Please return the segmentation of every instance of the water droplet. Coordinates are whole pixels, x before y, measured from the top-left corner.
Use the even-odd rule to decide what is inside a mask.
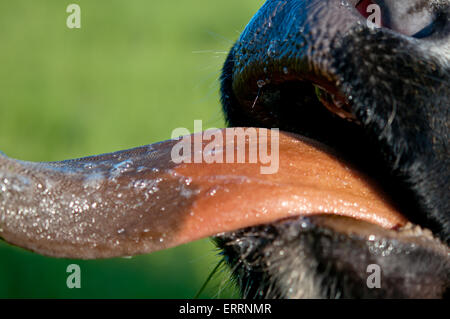
[[[276,55],[276,43],[275,41],[271,41],[271,45],[270,43],[268,50],[267,51],[267,55],[270,57],[272,57]]]
[[[132,168],[133,163],[132,160],[127,160],[114,165],[113,168],[111,170],[111,177],[114,178],[119,176],[125,173],[133,170],[133,166]]]
[[[92,169],[96,167],[96,165],[92,163],[87,163],[82,166],[86,169]]]
[[[257,82],[257,86],[260,88],[264,87],[266,84],[267,83],[263,80],[258,80]]]

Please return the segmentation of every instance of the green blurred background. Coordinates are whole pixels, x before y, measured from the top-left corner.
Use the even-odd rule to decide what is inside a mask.
[[[192,130],[194,119],[202,119],[205,127],[224,127],[219,101],[219,75],[226,53],[252,16],[262,4],[264,0],[171,0],[167,1],[145,0],[1,0],[0,8],[0,150],[15,158],[37,161],[60,160],[119,150],[147,144],[170,138],[172,130],[177,127],[186,127]],[[219,260],[218,253],[209,239],[175,248],[130,259],[116,259],[93,261],[83,261],[45,258],[0,242],[0,298],[193,298]],[[225,270],[219,272],[200,296],[204,298],[225,298],[237,296]],[[81,266],[81,289],[68,289],[66,285],[66,267],[73,262]],[[81,29],[68,29],[66,8],[72,2],[81,6]]]

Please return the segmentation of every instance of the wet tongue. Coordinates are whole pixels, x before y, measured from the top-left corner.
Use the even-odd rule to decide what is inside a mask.
[[[320,144],[292,134],[262,129],[224,129],[208,133],[208,137],[200,133],[182,139],[163,142],[130,150],[62,162],[44,163],[20,162],[0,155],[0,187],[3,191],[0,197],[0,236],[12,243],[47,255],[77,258],[95,258],[136,255],[171,247],[220,233],[272,222],[289,217],[325,214],[345,216],[369,222],[391,230],[404,225],[407,221],[389,203],[385,196],[362,174],[353,169]],[[178,163],[180,153],[192,163]],[[232,138],[228,133],[236,134],[237,138]]]

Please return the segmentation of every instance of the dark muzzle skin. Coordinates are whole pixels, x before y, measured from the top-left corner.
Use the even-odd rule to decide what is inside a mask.
[[[232,126],[249,126],[274,127],[308,136],[335,148],[364,171],[377,179],[408,219],[430,229],[446,243],[450,241],[450,155],[448,145],[449,138],[450,64],[450,24],[449,1],[390,1],[371,1],[381,6],[382,20],[386,27],[368,28],[366,19],[355,7],[359,1],[323,0],[268,0],[252,19],[230,52],[222,76],[222,99],[227,121]],[[318,100],[317,89],[328,94],[340,107],[331,112]]]
[[[450,61],[450,1],[390,0],[364,2],[378,4],[382,13],[383,28],[370,28],[360,8],[361,1],[321,0],[268,0],[249,23],[231,50],[223,69],[221,94],[225,116],[229,126],[275,127],[312,138],[336,149],[344,157],[377,181],[401,212],[412,222],[430,230],[445,243],[450,243],[450,155],[449,151]],[[341,229],[336,230],[333,222],[324,225],[308,218],[307,223],[315,226],[302,231],[293,226],[306,221],[292,220],[221,235],[216,240],[240,287],[243,296],[251,298],[361,298],[431,298],[447,296],[450,283],[448,252],[441,258],[434,254],[424,255],[418,251],[411,256],[401,243],[379,233],[396,253],[388,257],[372,252],[367,237],[347,233]],[[368,290],[364,282],[364,266],[373,262],[389,267],[382,279],[386,284],[381,290]],[[364,224],[353,229],[363,229]]]
[[[368,223],[345,217],[317,215],[283,220],[271,224],[239,230],[216,237],[216,244],[223,249],[224,260],[230,265],[243,297],[260,299],[265,298],[315,298],[335,299],[350,298],[385,298],[437,298],[448,297],[448,288],[450,284],[450,264],[447,247],[435,241],[425,232],[419,228],[408,227],[398,231],[389,231]],[[379,266],[381,270],[380,286],[376,289],[370,289],[367,285],[369,264]],[[428,237],[430,241],[423,240]]]

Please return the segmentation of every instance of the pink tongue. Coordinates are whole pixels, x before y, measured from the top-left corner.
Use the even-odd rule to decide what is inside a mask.
[[[260,128],[257,134],[267,133],[267,143],[250,143],[243,130],[237,134],[245,144],[245,163],[190,163],[174,164],[171,153],[179,141],[168,141],[121,152],[56,163],[33,163],[16,161],[0,156],[0,175],[10,182],[2,186],[5,190],[0,198],[0,236],[12,243],[47,255],[76,258],[94,258],[137,255],[171,247],[220,233],[272,222],[285,218],[302,215],[329,214],[351,217],[391,229],[404,225],[407,221],[389,203],[385,196],[362,174],[349,167],[319,144],[292,134],[279,132],[279,156],[274,156],[271,163],[249,163],[249,154],[261,154],[261,144],[276,153],[276,143],[271,143],[271,132]],[[194,153],[226,155],[230,150],[231,139],[225,139],[223,145],[211,151],[209,140],[194,146],[202,133],[191,136]],[[279,169],[273,174],[261,174],[261,169],[271,164]]]
[[[178,166],[175,170],[179,175],[188,176],[197,189],[196,199],[191,208],[192,218],[183,220],[183,232],[178,232],[179,238],[183,242],[209,235],[261,224],[270,223],[280,219],[300,215],[332,214],[350,217],[372,223],[388,229],[396,228],[405,224],[407,220],[391,206],[385,195],[370,182],[367,177],[345,164],[319,144],[289,133],[280,133],[279,152],[279,171],[275,174],[264,175],[260,173],[261,164],[185,164]],[[250,145],[246,153],[254,151],[255,145]]]

